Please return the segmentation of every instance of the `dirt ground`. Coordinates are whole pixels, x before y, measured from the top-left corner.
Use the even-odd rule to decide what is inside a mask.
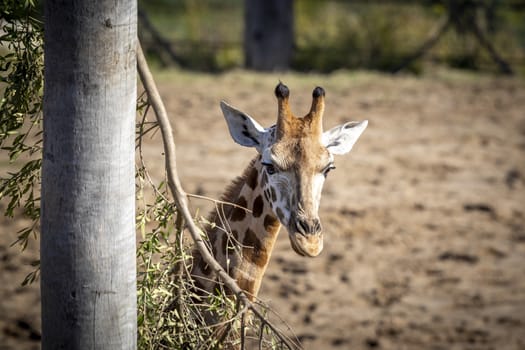
[[[322,85],[327,93],[324,124],[326,129],[346,121],[368,119],[369,126],[350,154],[336,158],[336,170],[330,173],[324,187],[320,215],[325,232],[325,248],[320,257],[309,259],[294,254],[284,231],[280,234],[260,295],[294,330],[306,349],[525,349],[525,81],[516,79],[500,78],[437,70],[422,77],[377,75],[369,73],[338,72],[330,75],[263,75],[238,71],[218,75],[172,72],[159,74],[159,86],[172,118],[177,140],[178,164],[184,187],[188,192],[216,198],[233,177],[241,173],[256,151],[236,145],[230,138],[218,104],[222,98],[269,126],[276,120],[276,105],[272,90],[280,79],[290,87],[292,109],[301,116],[309,110],[312,88]],[[40,323],[38,285],[23,288],[18,285],[31,267],[27,265],[38,256],[38,248],[32,245],[24,255],[9,246],[22,223],[0,219],[0,349],[38,349]],[[148,141],[147,160],[160,180],[163,163],[158,136]],[[192,205],[204,215],[210,205],[205,201],[192,198]]]

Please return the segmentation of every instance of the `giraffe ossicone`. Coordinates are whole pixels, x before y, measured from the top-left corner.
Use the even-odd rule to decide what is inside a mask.
[[[241,176],[234,181],[223,196],[222,200],[236,205],[223,204],[221,209],[211,215],[210,220],[213,224],[206,230],[216,258],[253,300],[257,294],[281,225],[287,229],[292,249],[302,256],[315,257],[323,250],[323,234],[318,212],[323,184],[329,171],[334,169],[334,156],[348,153],[367,126],[367,121],[345,123],[323,132],[322,121],[324,109],[325,90],[319,86],[314,89],[312,95],[313,99],[309,113],[301,119],[292,113],[289,106],[290,90],[280,82],[275,89],[278,105],[277,123],[269,128],[263,127],[249,115],[222,101],[220,105],[233,140],[243,146],[255,148],[259,152]],[[195,251],[192,273],[200,286],[207,291],[213,290],[216,280]]]

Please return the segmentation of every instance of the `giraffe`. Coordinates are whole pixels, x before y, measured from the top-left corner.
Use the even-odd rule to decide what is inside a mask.
[[[243,146],[255,148],[258,154],[249,164],[241,176],[234,180],[223,195],[218,209],[210,215],[206,231],[215,258],[244,291],[252,301],[256,298],[278,234],[282,225],[287,229],[291,246],[297,254],[307,257],[314,257],[320,254],[323,248],[323,234],[318,212],[322,188],[328,172],[334,168],[334,155],[341,155],[349,152],[366,127],[367,121],[345,123],[323,133],[322,126],[325,92],[323,88],[317,86],[313,91],[313,99],[310,111],[305,117],[299,118],[292,114],[289,104],[289,89],[280,82],[275,89],[278,105],[277,124],[265,129],[254,118],[222,101],[220,105],[233,140]],[[217,279],[196,250],[193,255],[192,275],[198,288],[211,293],[215,288]]]

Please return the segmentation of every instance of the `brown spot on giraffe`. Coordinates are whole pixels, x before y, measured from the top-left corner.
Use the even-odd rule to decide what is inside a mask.
[[[264,203],[263,199],[261,195],[260,195],[258,196],[257,196],[255,200],[254,200],[252,212],[253,216],[257,218],[260,217],[263,211],[264,207]]]
[[[242,290],[247,291],[253,291],[255,288],[256,283],[255,279],[243,279],[238,281],[238,285]],[[253,296],[250,294],[248,294],[248,298],[252,301],[254,300],[254,296]]]
[[[232,221],[241,221],[245,218],[246,214],[247,201],[246,200],[243,196],[241,196],[236,204],[237,204],[232,211],[230,219]]]
[[[253,190],[257,187],[258,183],[258,174],[259,174],[258,170],[254,167],[253,167],[246,180],[246,184]]]
[[[268,253],[265,248],[263,244],[254,232],[249,228],[246,231],[245,236],[243,242],[243,257],[260,267],[266,265],[268,258]]]
[[[269,232],[274,232],[280,227],[280,223],[278,219],[273,216],[269,214],[268,214],[266,215],[265,215],[263,224],[266,231]]]

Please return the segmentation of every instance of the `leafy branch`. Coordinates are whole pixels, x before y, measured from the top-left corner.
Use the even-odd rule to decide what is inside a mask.
[[[0,105],[0,150],[7,151],[10,166],[15,169],[0,177],[0,199],[9,199],[3,214],[12,218],[20,213],[30,220],[30,224],[18,232],[18,238],[14,244],[20,244],[22,250],[26,249],[30,236],[37,237],[40,212],[40,198],[39,193],[42,144],[42,111],[43,73],[43,35],[42,22],[36,18],[34,1],[18,1],[2,0],[0,8],[0,23],[1,27],[0,46],[5,51],[0,54],[0,88],[4,89]],[[34,271],[23,283],[30,282],[38,276]]]

